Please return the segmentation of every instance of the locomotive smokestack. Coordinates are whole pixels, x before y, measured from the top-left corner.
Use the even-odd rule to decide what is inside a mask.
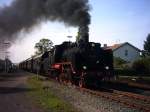
[[[77,44],[78,43],[82,42],[83,43],[88,43],[89,41],[89,29],[88,25],[84,25],[79,27],[78,35],[76,39]]]

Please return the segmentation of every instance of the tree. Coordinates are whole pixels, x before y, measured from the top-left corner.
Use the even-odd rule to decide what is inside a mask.
[[[42,39],[37,43],[35,45],[36,52],[35,53],[39,55],[40,54],[42,54],[47,51],[51,50],[53,46],[53,42],[51,40],[47,39],[43,39],[45,38]]]
[[[138,60],[137,60],[133,63],[132,67],[135,72],[140,73],[140,74],[145,73],[149,74],[150,72],[150,57],[148,58],[142,58]]]
[[[144,40],[144,50],[148,52],[149,55],[150,53],[150,35],[149,33],[145,42]]]
[[[80,33],[78,31],[76,38],[76,42],[79,42],[80,37]]]

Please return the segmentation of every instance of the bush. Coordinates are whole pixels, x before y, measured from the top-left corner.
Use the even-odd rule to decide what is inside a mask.
[[[139,74],[144,74],[142,73],[146,74],[150,73],[150,58],[143,58],[141,59],[140,59],[134,62],[132,66],[132,69],[136,72],[141,73]]]
[[[134,71],[130,68],[125,68],[121,69],[115,69],[114,72],[116,75],[129,76],[138,75],[134,72],[136,71]]]
[[[114,67],[117,68],[124,68],[124,67],[127,63],[128,62],[118,57],[114,57]]]

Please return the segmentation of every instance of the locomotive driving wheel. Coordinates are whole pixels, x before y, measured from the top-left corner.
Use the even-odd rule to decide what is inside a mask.
[[[85,82],[83,78],[82,77],[79,81],[79,87],[81,88],[85,88],[86,87]]]
[[[79,87],[81,88],[85,88],[86,87],[86,83],[85,79],[86,81],[85,77],[85,73],[83,72],[82,71],[79,82]]]

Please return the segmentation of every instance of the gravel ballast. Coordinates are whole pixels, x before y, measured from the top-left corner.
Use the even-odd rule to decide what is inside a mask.
[[[105,98],[104,98],[87,93],[82,91],[82,89],[80,90],[75,87],[76,86],[67,85],[63,85],[57,82],[58,81],[48,80],[44,80],[43,83],[43,87],[48,89],[44,90],[47,92],[50,91],[54,93],[57,96],[63,99],[73,105],[73,106],[81,111],[86,112],[141,112],[141,111],[129,108],[114,101],[111,101]]]

